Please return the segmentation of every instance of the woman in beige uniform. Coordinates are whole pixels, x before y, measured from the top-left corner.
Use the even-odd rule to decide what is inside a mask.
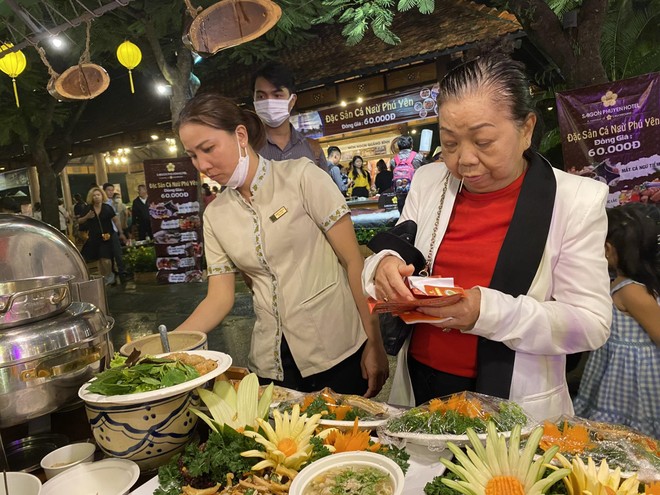
[[[235,105],[231,100],[214,94],[202,94],[190,100],[180,114],[177,126],[182,143],[197,169],[227,188],[207,208],[204,215],[204,237],[209,277],[208,295],[177,330],[198,330],[209,332],[221,322],[233,307],[235,274],[240,270],[251,280],[256,318],[249,356],[249,366],[260,378],[302,391],[313,391],[328,385],[338,392],[373,396],[380,390],[388,375],[388,364],[376,319],[369,314],[360,279],[363,264],[345,200],[328,175],[307,159],[269,161],[257,154],[265,136],[263,126],[256,115]]]

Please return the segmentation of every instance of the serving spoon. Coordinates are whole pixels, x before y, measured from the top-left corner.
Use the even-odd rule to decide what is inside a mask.
[[[171,352],[170,346],[167,334],[167,329],[165,325],[159,325],[158,329],[162,346],[164,352],[168,353]]]

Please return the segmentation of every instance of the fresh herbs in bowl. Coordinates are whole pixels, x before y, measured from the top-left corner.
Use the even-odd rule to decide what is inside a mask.
[[[131,394],[156,390],[190,381],[201,376],[196,368],[177,359],[165,358],[156,358],[148,355],[139,360],[139,350],[136,357],[135,352],[127,358],[116,354],[108,369],[99,374],[90,384],[87,391],[107,396]]]

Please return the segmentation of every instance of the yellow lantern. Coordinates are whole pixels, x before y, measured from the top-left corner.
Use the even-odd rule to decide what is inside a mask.
[[[14,93],[17,107],[20,107],[15,78],[19,76],[23,72],[26,67],[26,57],[20,50],[4,55],[0,60],[0,70],[12,78]],[[0,46],[0,54],[5,51],[10,50],[14,45],[8,42]]]
[[[131,93],[134,93],[134,88],[132,76],[132,70],[141,62],[142,54],[138,46],[129,41],[124,41],[117,49],[117,57],[120,63],[129,70],[129,74]]]

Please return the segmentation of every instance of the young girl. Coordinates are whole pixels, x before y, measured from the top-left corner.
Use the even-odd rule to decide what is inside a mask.
[[[613,318],[610,337],[605,345],[591,354],[587,363],[575,405],[575,414],[591,419],[630,426],[654,438],[660,438],[660,279],[658,237],[658,224],[647,214],[648,210],[643,206],[631,203],[607,211],[609,224],[606,242],[606,257],[615,278],[611,283],[611,292],[613,303]]]
[[[361,156],[356,155],[352,159],[350,165],[350,170],[348,175],[349,179],[349,184],[348,197],[369,197],[369,193],[371,184],[371,177],[368,171],[364,169],[363,164],[364,162]]]

